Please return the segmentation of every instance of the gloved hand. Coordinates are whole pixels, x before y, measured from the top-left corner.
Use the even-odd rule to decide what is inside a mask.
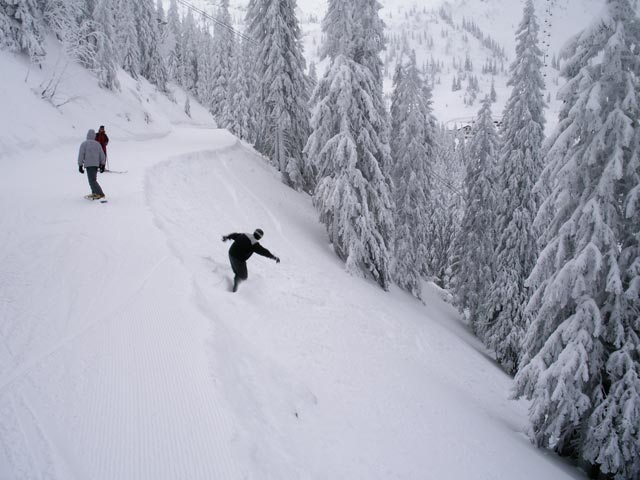
[[[230,239],[226,236],[223,236],[222,239],[223,243],[224,242],[228,240]]]
[[[280,263],[280,258],[276,256],[274,256],[274,259],[276,263]]]
[[[83,165],[79,165],[79,173],[84,174],[84,169]]]
[[[105,171],[105,165],[100,165],[99,169],[100,173],[104,173]]]

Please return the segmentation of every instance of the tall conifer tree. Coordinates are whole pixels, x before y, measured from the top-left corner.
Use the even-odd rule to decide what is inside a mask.
[[[358,12],[358,21],[354,24],[352,36],[351,40],[354,53],[354,59],[359,63],[369,69],[372,73],[375,79],[381,83],[383,78],[383,63],[380,57],[380,53],[385,49],[384,23],[379,15],[379,11],[382,7],[378,0],[353,0],[355,11]]]
[[[113,0],[99,0],[94,11],[93,16],[96,27],[96,51],[94,69],[98,76],[100,86],[112,90],[120,90],[120,85],[117,77],[116,56],[114,45],[115,35],[113,9]]]
[[[253,66],[251,61],[252,57],[251,53],[252,43],[246,39],[242,39],[234,44],[234,56],[232,64],[231,91],[230,89],[231,98],[230,102],[231,110],[231,118],[227,128],[238,137],[251,143],[255,141],[254,133],[255,131],[255,115],[254,106],[251,100],[255,84],[253,76],[254,72]]]
[[[258,125],[260,141],[257,147],[271,159],[281,173],[284,183],[296,189],[310,189],[312,177],[303,155],[303,150],[309,134],[308,83],[305,74],[305,63],[299,25],[295,14],[296,0],[251,0],[247,12],[248,33],[257,47],[256,66],[260,83],[258,90],[263,115]]]
[[[197,96],[198,68],[199,57],[197,53],[198,43],[198,30],[196,26],[192,11],[189,9],[184,19],[183,24],[182,34],[179,40],[180,63],[179,72],[180,84],[189,92]]]
[[[502,135],[503,145],[498,164],[498,196],[496,230],[499,234],[493,257],[495,278],[490,288],[488,299],[488,327],[485,338],[486,345],[495,352],[497,359],[507,372],[514,373],[518,367],[522,339],[528,324],[525,308],[530,295],[525,283],[535,263],[537,252],[537,235],[532,227],[538,205],[533,188],[543,168],[544,104],[543,94],[544,84],[541,71],[543,63],[542,52],[538,46],[538,25],[532,0],[527,0],[522,20],[517,31],[516,59],[510,68],[511,76],[509,83],[513,90],[504,110]]]
[[[482,337],[486,329],[483,324],[486,318],[485,303],[487,288],[493,280],[492,264],[491,260],[496,233],[494,229],[495,221],[496,194],[495,187],[496,162],[500,146],[497,132],[493,121],[491,107],[492,100],[488,95],[483,102],[469,140],[464,191],[465,195],[465,207],[460,229],[456,237],[455,248],[457,260],[454,277],[454,290],[459,308],[468,315],[469,324],[474,332]]]
[[[182,34],[182,22],[179,15],[176,0],[170,0],[169,8],[167,14],[167,32],[165,38],[163,53],[167,55],[167,72],[169,79],[173,80],[180,84],[180,66],[181,62],[180,41]]]
[[[27,53],[32,61],[39,62],[45,55],[45,51],[43,46],[42,23],[42,14],[38,7],[37,0],[13,0],[4,5],[0,6],[0,47],[4,47],[14,51],[21,51]]]
[[[158,29],[158,24],[156,10],[153,0],[138,0],[133,2],[137,33],[140,63],[140,74],[152,83],[156,85],[161,91],[166,91],[167,75],[164,60],[161,56],[159,51],[160,43],[160,35]]]
[[[196,95],[200,103],[212,111],[214,83],[214,44],[213,39],[209,31],[209,24],[203,19],[201,26],[197,31],[195,42],[196,48],[194,53],[197,57]]]
[[[381,166],[390,164],[389,146],[386,137],[388,122],[386,111],[378,109],[382,97],[381,82],[368,67],[357,62],[363,58],[361,51],[355,48],[358,43],[353,35],[362,29],[355,24],[365,20],[357,5],[345,0],[331,0],[323,25],[326,40],[324,51],[330,58],[331,65],[316,87],[313,100],[312,132],[305,150],[316,171],[317,184],[314,194],[314,203],[327,230],[335,251],[345,261],[349,272],[371,275],[382,288],[388,289],[391,281],[391,253],[393,234],[393,214],[390,186]]]
[[[438,140],[433,171],[434,178],[432,196],[433,209],[430,213],[429,232],[430,241],[428,262],[430,275],[435,283],[444,288],[450,288],[451,272],[452,267],[455,262],[455,239],[459,230],[463,211],[463,198],[462,194],[467,152],[464,133],[462,129],[452,132],[442,127],[438,133]]]
[[[551,182],[551,193],[543,205],[540,215],[551,219],[544,234],[544,245],[529,281],[535,292],[527,308],[534,317],[525,339],[523,366],[516,378],[516,394],[532,399],[530,414],[535,442],[560,453],[584,459],[616,479],[640,478],[640,239],[638,232],[640,221],[640,69],[640,22],[628,0],[608,0],[604,16],[567,44],[562,74],[569,80],[560,94],[564,102],[559,124],[551,139],[548,163],[541,181]]]
[[[394,273],[395,283],[419,298],[421,293],[421,279],[429,275],[429,248],[432,244],[429,234],[430,213],[433,209],[432,196],[432,164],[434,160],[435,122],[431,107],[431,91],[418,71],[414,51],[409,56],[406,65],[399,64],[394,77],[394,92],[391,107],[391,136],[392,166],[391,170],[394,189],[395,215],[395,264]]]
[[[92,12],[87,11],[88,6],[84,0],[50,0],[43,4],[43,15],[45,23],[53,32],[57,39],[61,41],[65,51],[70,57],[75,59],[85,66],[90,66],[95,55],[93,45],[87,39],[93,40],[92,32],[95,27],[95,22],[88,20]],[[90,63],[86,59],[91,59]]]
[[[117,43],[121,67],[134,78],[137,78],[140,73],[140,56],[138,44],[138,33],[136,27],[135,15],[132,1],[120,0],[117,19]]]
[[[217,16],[218,21],[214,27],[213,44],[212,78],[213,82],[211,96],[211,111],[215,118],[219,127],[227,128],[232,122],[234,108],[231,103],[233,99],[232,82],[234,55],[234,32],[230,29],[231,19],[229,12],[229,0],[223,0],[219,8]]]

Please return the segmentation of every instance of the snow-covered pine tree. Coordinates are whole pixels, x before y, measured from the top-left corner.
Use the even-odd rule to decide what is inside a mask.
[[[167,72],[169,79],[173,80],[180,84],[180,68],[181,60],[179,44],[182,33],[182,23],[178,11],[176,0],[170,0],[169,8],[167,12],[167,27],[163,46],[161,50],[163,57],[167,59]]]
[[[159,88],[163,92],[167,90],[167,75],[164,60],[161,56],[159,51],[160,43],[160,35],[158,29],[158,24],[156,10],[153,0],[138,0],[133,3],[133,9],[138,39],[138,44],[140,59],[140,74]]]
[[[370,274],[382,288],[388,289],[391,281],[391,262],[390,253],[393,235],[393,212],[390,188],[381,166],[390,163],[389,144],[379,133],[388,127],[386,112],[378,110],[374,96],[382,96],[380,79],[376,79],[371,70],[358,62],[362,57],[355,40],[354,32],[363,30],[355,24],[364,19],[358,4],[343,0],[330,0],[328,13],[323,22],[325,37],[324,51],[332,62],[315,89],[313,101],[314,109],[311,122],[313,131],[304,150],[317,173],[317,184],[314,194],[314,203],[326,228],[337,255],[345,261],[349,272],[361,274]]]
[[[353,51],[353,59],[357,62],[370,70],[377,85],[376,89],[369,94],[374,107],[378,112],[378,116],[382,121],[379,126],[374,125],[376,129],[376,134],[384,145],[388,145],[390,132],[389,117],[383,94],[383,63],[381,59],[381,54],[385,48],[385,25],[379,15],[379,11],[382,7],[378,0],[353,0],[353,7],[357,13],[357,20],[354,24],[351,41],[351,47]],[[385,176],[389,179],[391,167],[391,155],[379,153],[378,162]]]
[[[551,192],[542,207],[539,216],[551,219],[544,234],[544,248],[528,281],[534,291],[527,310],[534,316],[525,338],[523,364],[516,378],[516,395],[531,398],[530,416],[534,441],[557,452],[586,460],[608,476],[618,479],[640,478],[640,239],[638,232],[640,221],[640,58],[640,22],[628,0],[608,0],[603,16],[569,42],[563,53],[562,74],[569,80],[560,93],[563,104],[559,124],[549,142],[548,162],[542,180],[553,181]]]
[[[310,84],[311,90],[312,91],[315,87],[317,84],[318,79],[317,74],[317,70],[316,63],[312,61],[309,66],[309,71],[308,76]]]
[[[115,38],[113,0],[98,0],[93,14],[93,18],[96,26],[96,48],[94,66],[93,68],[98,77],[100,86],[111,90],[120,90],[120,85],[117,76],[116,55],[113,42]]]
[[[116,35],[117,49],[120,59],[120,64],[125,71],[134,78],[137,78],[140,73],[140,55],[138,45],[138,35],[136,27],[135,15],[133,6],[133,2],[126,0],[119,0],[118,4],[116,20],[117,24],[116,29]]]
[[[405,71],[402,56],[396,64],[396,65],[393,77],[393,91],[390,106],[390,126],[392,134],[391,136],[390,145],[392,151],[396,145],[395,139],[393,133],[398,131],[400,125],[406,120],[407,108],[403,106],[406,104],[405,97],[405,90],[397,88],[404,80]],[[392,161],[394,161],[392,156]]]
[[[391,136],[393,195],[395,204],[394,217],[396,227],[395,234],[395,257],[394,278],[397,285],[419,298],[421,293],[421,279],[432,274],[429,270],[429,248],[432,244],[429,234],[429,225],[433,205],[431,201],[432,165],[434,155],[435,133],[435,122],[431,107],[431,91],[420,74],[416,65],[415,52],[411,52],[406,65],[399,63],[394,78],[394,91],[391,106]]]
[[[171,46],[169,39],[172,35],[172,31],[168,24],[168,22],[163,3],[163,0],[156,0],[156,17],[158,28],[158,51],[161,58],[163,59],[168,82],[171,78],[169,71],[168,62]]]
[[[37,0],[3,0],[0,4],[0,48],[27,53],[31,61],[39,63],[45,55],[43,43],[42,26],[42,12],[38,9]]]
[[[44,23],[53,33],[59,41],[63,42],[66,32],[77,26],[77,21],[82,15],[84,6],[82,0],[49,0],[42,6],[42,14]],[[6,7],[0,5],[0,12]],[[0,19],[4,16],[0,13]]]
[[[442,126],[438,134],[438,140],[433,171],[434,178],[432,196],[433,209],[430,213],[429,232],[430,245],[428,262],[433,281],[444,288],[449,288],[452,266],[456,261],[454,247],[463,212],[463,196],[464,170],[466,163],[466,149],[464,129],[450,131]]]
[[[498,190],[496,228],[499,233],[493,256],[495,278],[489,289],[487,300],[487,331],[484,339],[487,346],[493,350],[498,361],[508,373],[515,373],[519,364],[522,338],[528,326],[528,318],[524,311],[530,295],[525,283],[535,263],[537,254],[537,236],[532,226],[539,203],[533,192],[533,186],[538,179],[543,167],[544,108],[542,68],[542,53],[538,46],[538,25],[532,0],[527,0],[522,20],[517,31],[516,58],[510,69],[511,77],[508,84],[512,87],[512,93],[504,109],[502,136],[503,144],[498,163]]]
[[[43,6],[43,18],[45,24],[64,45],[68,38],[77,36],[75,32],[79,29],[78,22],[84,15],[86,6],[84,0],[49,0]]]
[[[21,49],[20,44],[15,37],[14,27],[12,24],[13,10],[8,10],[6,5],[0,3],[0,49],[12,51],[18,51]]]
[[[491,100],[488,95],[483,101],[468,142],[464,191],[465,201],[464,215],[455,241],[456,263],[453,282],[457,305],[466,316],[473,332],[482,337],[485,330],[482,324],[486,318],[485,303],[487,288],[493,280],[491,259],[495,242],[495,233],[494,229],[496,198],[495,185],[496,161],[500,146],[498,135],[492,117]]]
[[[196,88],[198,80],[198,65],[199,57],[197,54],[198,38],[199,32],[196,26],[192,11],[193,10],[189,9],[182,24],[182,34],[179,39],[179,55],[181,62],[179,66],[179,72],[178,76],[180,85],[195,96],[197,95]]]
[[[169,0],[169,7],[167,11],[167,15],[166,19],[169,29],[177,39],[180,35],[181,31],[181,25],[182,21],[179,13],[177,4],[177,0]]]
[[[186,97],[184,106],[184,110],[185,114],[189,117],[191,117],[191,111],[189,94],[187,94]]]
[[[355,24],[351,41],[353,43],[354,55],[354,60],[369,69],[372,73],[375,79],[381,83],[383,78],[383,64],[379,54],[385,49],[385,36],[384,32],[385,26],[379,15],[379,11],[382,7],[378,0],[353,0],[359,16],[358,20]]]
[[[260,83],[258,90],[264,115],[260,126],[263,130],[260,134],[262,141],[257,145],[271,160],[281,172],[283,182],[293,188],[309,190],[312,188],[312,175],[303,155],[303,150],[309,134],[308,83],[305,74],[305,62],[300,30],[295,12],[296,4],[295,0],[250,0],[246,17],[249,35],[255,43],[256,53],[256,66]]]
[[[336,0],[329,0],[326,13],[322,21],[322,31],[324,35],[324,40],[320,50],[322,59],[327,58],[333,59],[344,51],[345,44],[350,44],[354,35],[354,27],[352,18],[351,7],[347,2]]]
[[[92,17],[93,10],[89,10],[90,6],[85,0],[49,0],[43,4],[43,14],[44,22],[61,42],[65,52],[70,58],[77,61],[86,68],[93,68],[96,56],[96,37],[95,33],[98,29]]]
[[[476,99],[479,92],[479,85],[477,77],[473,75],[468,75],[467,79],[468,83],[467,84],[467,88],[464,97],[464,101],[465,105],[472,106],[475,102]]]
[[[455,75],[454,74],[452,82],[452,86],[451,90],[454,92],[459,90],[458,85],[458,81]]]
[[[233,73],[234,47],[235,39],[234,32],[230,29],[231,17],[229,13],[229,0],[223,0],[219,7],[217,15],[217,21],[214,27],[212,51],[212,87],[210,109],[219,127],[226,128],[232,123],[233,113],[233,107],[231,103],[233,97],[231,79]]]
[[[203,19],[201,27],[197,30],[195,54],[197,57],[196,94],[200,103],[211,111],[213,99],[214,79],[213,73],[214,69],[214,53],[214,43],[207,22]]]
[[[255,141],[255,114],[251,100],[254,89],[255,81],[253,81],[254,70],[251,59],[252,43],[249,39],[241,39],[234,43],[234,52],[232,66],[231,88],[230,91],[232,97],[230,103],[232,110],[231,120],[227,127],[233,134],[246,141],[252,143]]]

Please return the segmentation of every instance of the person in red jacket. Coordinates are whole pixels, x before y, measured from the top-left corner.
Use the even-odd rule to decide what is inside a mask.
[[[260,245],[259,241],[264,235],[264,231],[258,228],[253,234],[245,233],[232,233],[222,237],[222,241],[234,240],[229,250],[229,257],[232,269],[235,275],[234,277],[233,292],[236,292],[240,282],[246,280],[248,277],[246,262],[253,253],[272,259],[279,263],[280,259],[265,248]]]
[[[107,153],[107,145],[109,141],[109,139],[105,131],[105,128],[102,124],[95,136],[95,140],[99,142],[106,157]]]

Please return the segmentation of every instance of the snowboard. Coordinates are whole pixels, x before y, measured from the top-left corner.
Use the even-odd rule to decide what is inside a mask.
[[[84,198],[88,200],[94,201],[97,200],[90,195],[85,195]],[[106,203],[108,202],[106,198],[103,198],[99,200],[99,203]]]

